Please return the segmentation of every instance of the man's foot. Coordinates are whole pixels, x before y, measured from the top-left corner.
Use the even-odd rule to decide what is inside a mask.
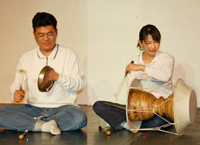
[[[61,130],[59,129],[55,120],[50,120],[52,121],[46,122],[42,125],[41,131],[44,132],[48,132],[54,135],[57,135],[61,134]]]

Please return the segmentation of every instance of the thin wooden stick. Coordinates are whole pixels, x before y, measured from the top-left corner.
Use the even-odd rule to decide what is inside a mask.
[[[126,81],[127,75],[125,75],[119,87],[114,95],[116,99],[117,101],[121,92],[122,90],[122,88],[123,88]]]
[[[23,99],[20,103],[24,103],[26,99],[26,94],[28,89],[27,82],[27,74],[26,70],[20,70],[20,72],[22,75],[22,81],[20,86],[20,90],[24,90],[25,94],[24,98]],[[25,83],[25,87],[24,89],[24,85]]]
[[[107,129],[109,128],[104,128],[104,130],[102,126],[99,126],[99,131],[101,131],[105,133],[106,135],[110,136],[111,134],[111,132]]]
[[[19,139],[21,140],[24,139],[25,135],[26,136],[28,132],[28,130],[24,130],[26,131],[21,135],[19,135]]]
[[[26,74],[26,71],[24,70],[20,70],[20,72],[22,75],[22,81],[20,86],[20,90],[23,89],[25,88],[23,88]]]
[[[119,87],[114,95],[116,99],[117,102],[119,97],[119,96],[122,90],[122,88],[123,88],[126,81],[127,76],[128,72],[127,72],[124,77]],[[134,64],[134,61],[131,61],[132,64]]]

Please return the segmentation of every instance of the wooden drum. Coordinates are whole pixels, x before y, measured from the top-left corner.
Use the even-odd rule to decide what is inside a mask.
[[[184,131],[190,124],[194,123],[196,118],[197,108],[196,96],[195,92],[186,85],[182,79],[178,79],[174,87],[173,93],[166,98],[165,98],[161,96],[157,98],[152,94],[146,91],[143,91],[142,86],[141,80],[137,79],[134,79],[131,84],[127,96],[126,112],[127,122],[129,126],[129,128],[132,132],[136,132],[140,130],[156,130],[160,131],[177,135],[181,135],[185,132]],[[170,132],[160,129],[164,126],[154,128],[146,129],[141,129],[134,125],[134,122],[147,120],[151,118],[156,115],[163,119],[162,117],[165,113],[171,120],[174,120],[174,123],[169,123],[165,125],[168,126],[174,125],[177,133]]]

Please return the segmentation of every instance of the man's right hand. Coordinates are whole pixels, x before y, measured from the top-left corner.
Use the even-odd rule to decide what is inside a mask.
[[[18,103],[22,101],[25,95],[25,91],[23,90],[16,90],[14,94],[14,101]]]

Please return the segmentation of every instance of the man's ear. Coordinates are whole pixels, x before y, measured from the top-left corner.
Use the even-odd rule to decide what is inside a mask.
[[[56,37],[58,34],[58,29],[56,29]]]
[[[33,29],[33,34],[34,38],[36,38],[36,34],[34,30]]]

